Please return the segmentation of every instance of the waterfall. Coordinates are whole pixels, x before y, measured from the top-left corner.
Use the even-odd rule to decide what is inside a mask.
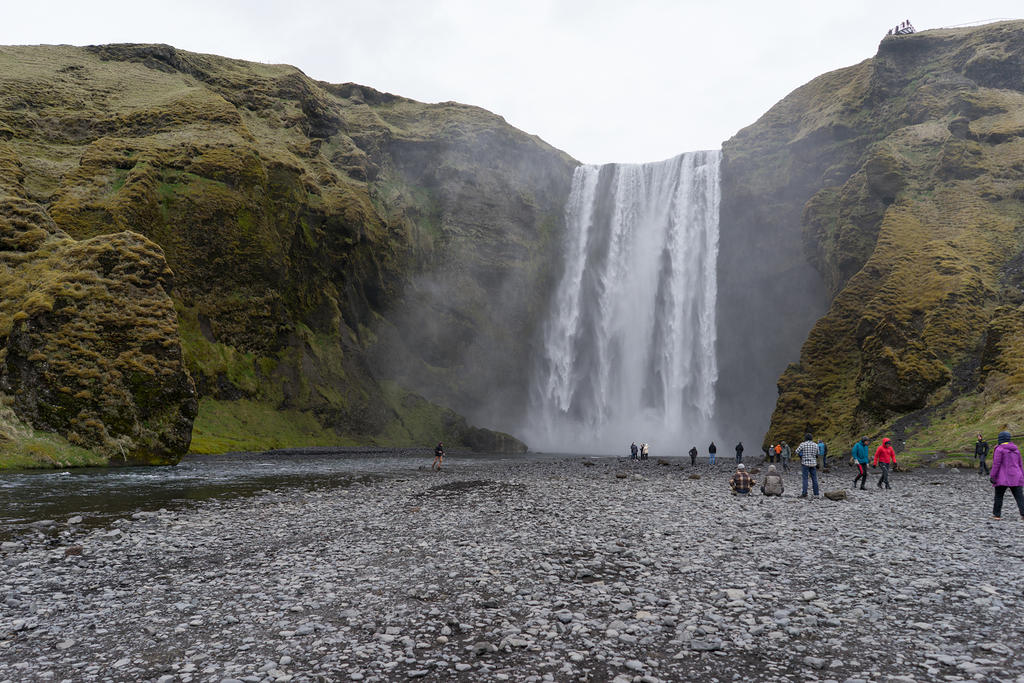
[[[720,151],[691,152],[659,163],[578,166],[566,210],[565,270],[552,299],[549,317],[543,329],[543,348],[531,379],[531,396],[524,436],[536,450],[582,453],[626,453],[631,441],[651,443],[653,454],[683,455],[693,443],[703,450],[712,428],[717,367],[715,353]]]

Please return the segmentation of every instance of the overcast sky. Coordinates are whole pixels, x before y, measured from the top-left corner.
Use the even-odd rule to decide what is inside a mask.
[[[181,0],[171,3],[100,3],[53,1],[5,3],[0,20],[0,44],[94,44],[114,42],[163,42],[184,49],[258,61],[293,64],[312,77],[337,83],[350,81],[431,103],[452,100],[484,107],[586,163],[653,161],[691,150],[716,148],[795,88],[819,74],[872,57],[887,28],[909,18],[918,30],[1024,16],[1021,0],[968,2],[940,0],[876,1],[839,3],[791,0],[772,2],[713,0],[526,0],[499,2],[484,0],[293,0],[289,2]]]

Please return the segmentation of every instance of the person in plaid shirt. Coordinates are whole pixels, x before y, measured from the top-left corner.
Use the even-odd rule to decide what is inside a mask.
[[[738,464],[737,469],[730,481],[730,487],[734,495],[749,495],[751,490],[755,483],[754,479],[746,472],[744,464]]]
[[[813,483],[813,494],[815,497],[819,496],[819,486],[817,476],[817,468],[819,451],[817,443],[812,440],[812,435],[808,433],[804,435],[804,440],[798,447],[796,452],[801,461],[802,469],[802,493],[800,497],[807,497],[808,479],[809,475]]]

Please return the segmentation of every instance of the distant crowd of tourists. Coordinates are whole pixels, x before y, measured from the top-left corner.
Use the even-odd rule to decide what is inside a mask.
[[[991,447],[981,433],[977,434],[974,455],[978,462],[978,475],[988,475],[994,490],[992,520],[1001,519],[1003,500],[1008,489],[1011,494],[1024,521],[1024,464],[1019,448],[1013,441],[1008,425],[1004,425],[997,438],[997,445],[992,451],[991,469],[986,462]],[[828,469],[828,447],[824,440],[815,441],[811,433],[806,433],[794,452],[785,440],[764,446],[762,463],[768,463],[768,469],[760,490],[764,496],[781,496],[785,489],[782,474],[776,469],[776,463],[781,464],[783,473],[788,471],[790,461],[794,455],[800,461],[802,489],[800,497],[808,497],[809,483],[813,497],[820,496],[818,468]],[[868,466],[880,472],[875,488],[891,490],[890,472],[898,467],[895,450],[889,437],[883,438],[870,458],[869,437],[863,435],[850,449],[850,463],[858,468],[851,488],[865,490],[868,479]],[[744,447],[741,440],[735,447],[735,472],[728,482],[733,495],[749,496],[757,483],[743,462]],[[641,461],[649,459],[650,447],[647,442],[633,442],[630,447],[630,459]],[[443,443],[439,442],[435,448],[432,469],[441,470],[445,453]],[[707,449],[707,461],[709,465],[716,465],[717,446],[712,440]],[[695,444],[688,452],[692,466],[696,466],[699,452]]]
[[[868,455],[868,437],[864,436],[851,448],[851,460],[858,466],[858,473],[852,485],[856,489],[859,482],[861,490],[866,488],[868,463],[873,468],[880,468],[881,473],[877,484],[878,488],[892,489],[888,474],[896,464],[896,455],[889,438],[884,438],[874,453],[873,462]],[[811,433],[805,433],[803,441],[796,447],[795,456],[800,461],[802,488],[801,497],[807,498],[809,485],[813,496],[817,497],[821,494],[818,477],[819,462],[822,469],[828,468],[828,446],[824,440],[815,441]],[[762,449],[764,454],[763,462],[769,463],[768,472],[760,491],[767,496],[781,496],[784,490],[782,477],[776,468],[775,462],[780,462],[783,472],[788,471],[790,461],[794,453],[787,442],[783,441],[776,444],[769,444]],[[756,483],[742,463],[738,461],[735,473],[730,481],[730,488],[735,495],[749,495]]]
[[[787,472],[791,461],[794,457],[799,461],[801,470],[801,497],[821,496],[818,474],[819,467],[827,471],[829,450],[826,442],[822,439],[815,440],[811,433],[806,433],[802,442],[793,450],[786,441],[768,444],[762,448],[762,464],[767,463],[768,469],[759,491],[766,496],[781,496],[785,489],[782,473]],[[997,437],[998,444],[992,452],[993,457],[991,469],[986,462],[990,448],[982,434],[977,434],[975,449],[979,475],[988,475],[994,490],[992,520],[1001,519],[1002,504],[1006,491],[1010,491],[1024,520],[1024,466],[1019,449],[1013,442],[1007,425]],[[868,436],[862,436],[850,449],[850,464],[856,466],[857,472],[851,488],[865,490],[868,482],[868,468],[879,470],[876,489],[892,490],[890,473],[899,467],[891,438],[884,437],[871,456]],[[733,495],[749,496],[758,484],[743,462],[744,447],[741,440],[735,447],[735,471],[728,482]],[[630,447],[630,460],[648,460],[650,451],[650,444],[633,442]],[[715,465],[718,448],[712,440],[706,449],[708,465]],[[688,450],[691,466],[696,466],[699,455],[698,447],[694,445]],[[781,466],[782,472],[777,469],[776,464]]]
[[[1019,448],[1013,441],[1007,425],[998,435],[991,468],[985,464],[990,444],[978,433],[975,448],[979,475],[988,475],[994,491],[992,520],[1001,520],[1004,495],[1008,489],[1015,500],[1022,520],[1024,520],[1024,462]],[[851,488],[865,490],[868,477],[868,465],[881,471],[876,487],[891,490],[890,471],[897,467],[896,453],[889,438],[883,438],[873,457],[869,457],[869,439],[865,435],[851,448],[851,461],[858,469]],[[827,467],[827,445],[822,441],[814,441],[809,432],[795,451],[800,461],[802,473],[802,497],[808,497],[808,480],[810,480],[815,498],[820,494],[817,473],[819,456],[823,467]],[[760,491],[766,496],[781,496],[784,491],[783,480],[772,460],[784,455],[782,462],[785,471],[789,457],[789,446],[783,442],[766,449],[766,459],[770,464]],[[734,495],[749,495],[757,483],[742,463],[738,463],[729,484]]]

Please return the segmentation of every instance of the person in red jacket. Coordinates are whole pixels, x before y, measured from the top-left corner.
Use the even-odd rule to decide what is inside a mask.
[[[891,446],[889,438],[884,438],[875,453],[872,465],[872,467],[881,467],[881,476],[877,485],[879,489],[884,485],[887,490],[891,489],[889,482],[889,474],[890,468],[896,464],[895,452]]]

